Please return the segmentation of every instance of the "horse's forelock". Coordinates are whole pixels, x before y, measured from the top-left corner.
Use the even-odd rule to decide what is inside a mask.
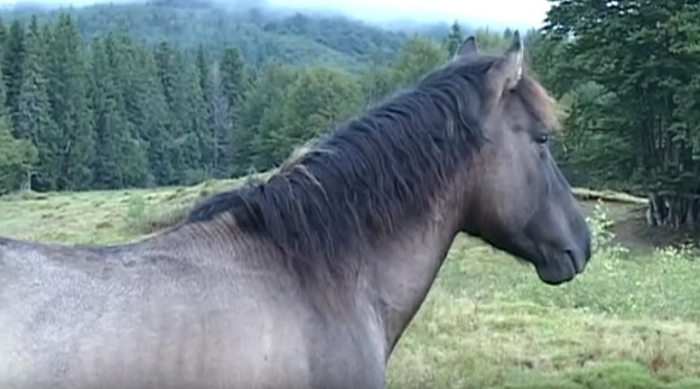
[[[527,75],[521,79],[514,91],[524,104],[530,114],[535,116],[536,119],[551,129],[556,131],[561,130],[562,126],[561,119],[563,118],[564,112],[562,108],[554,98],[548,93],[546,89],[531,76]]]

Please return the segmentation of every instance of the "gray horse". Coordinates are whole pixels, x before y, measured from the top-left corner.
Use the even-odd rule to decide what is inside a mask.
[[[383,388],[387,362],[396,344],[424,300],[458,232],[467,233],[532,265],[541,281],[553,285],[567,282],[583,271],[590,257],[590,232],[567,183],[549,154],[548,139],[557,126],[554,104],[543,87],[522,70],[523,48],[519,33],[503,55],[480,54],[472,37],[464,41],[451,61],[426,76],[414,86],[341,125],[297,155],[266,180],[215,195],[198,204],[184,222],[164,232],[132,244],[104,247],[66,246],[0,239],[0,388],[70,389],[107,388],[135,389],[213,388]]]

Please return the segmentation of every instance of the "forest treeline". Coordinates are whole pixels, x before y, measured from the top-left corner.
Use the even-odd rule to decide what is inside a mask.
[[[289,64],[275,55],[259,66],[246,60],[237,46],[229,45],[214,54],[199,44],[192,59],[188,59],[180,45],[163,41],[150,44],[124,31],[109,31],[89,41],[81,37],[76,18],[62,12],[54,23],[32,16],[26,24],[18,19],[0,25],[1,68],[4,82],[0,86],[0,99],[6,102],[0,113],[0,130],[7,141],[3,142],[0,185],[5,192],[25,186],[37,191],[104,189],[190,184],[209,178],[229,177],[268,169],[280,163],[296,146],[326,130],[333,124],[360,112],[363,107],[414,81],[428,70],[444,62],[450,49],[462,39],[459,26],[441,42],[417,35],[404,40],[393,61],[373,59],[360,71],[336,66],[323,61],[310,65]]]
[[[64,13],[74,17],[77,30],[81,37],[88,42],[104,35],[106,31],[121,31],[148,45],[154,45],[164,41],[178,46],[183,55],[190,60],[194,59],[200,44],[208,53],[219,54],[228,46],[235,46],[248,64],[258,67],[272,58],[289,65],[306,65],[320,61],[348,69],[358,69],[371,58],[394,58],[400,46],[409,35],[407,31],[389,30],[341,16],[330,16],[320,17],[294,11],[268,7],[260,1],[235,0],[227,1],[193,0],[153,0],[128,4],[97,4],[78,8],[48,9],[26,6],[6,12],[7,19],[19,20],[26,24],[35,16],[40,23],[55,23]],[[440,39],[448,28],[440,25],[427,25],[419,31]]]
[[[0,114],[0,193],[28,186],[37,191],[103,189],[189,184],[208,178],[237,176],[274,167],[299,145],[421,77],[427,71],[445,62],[467,31],[456,24],[446,34],[384,35],[358,40],[320,16],[296,15],[271,21],[255,14],[246,22],[279,37],[314,37],[312,45],[278,45],[288,53],[250,54],[243,46],[212,37],[210,22],[200,35],[190,33],[186,42],[143,36],[148,29],[131,21],[131,30],[112,28],[121,21],[115,19],[87,35],[80,27],[95,21],[60,12],[53,20],[37,16],[4,20],[0,28],[0,62],[4,83],[0,83],[0,101],[5,101]],[[676,227],[697,227],[700,217],[700,119],[700,5],[689,2],[660,2],[574,0],[553,2],[544,27],[525,34],[528,65],[561,104],[565,130],[556,136],[551,150],[574,185],[623,190],[652,199],[648,222]],[[511,31],[476,30],[482,50],[495,52],[507,46]],[[333,56],[310,54],[309,47],[333,47]],[[256,41],[242,29],[238,29],[237,41]],[[147,25],[156,8],[151,7],[141,23]],[[202,21],[193,20],[189,29],[196,30]]]

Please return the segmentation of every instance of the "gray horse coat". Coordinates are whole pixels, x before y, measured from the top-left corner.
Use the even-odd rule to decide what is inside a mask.
[[[480,55],[472,38],[466,39],[451,62],[425,76],[418,84],[338,127],[285,165],[269,179],[213,196],[197,206],[182,224],[137,243],[107,247],[72,247],[0,238],[0,388],[71,389],[106,388],[138,389],[211,388],[383,388],[388,358],[428,292],[456,235],[464,231],[532,265],[541,281],[554,285],[569,281],[584,270],[590,255],[590,233],[567,184],[548,152],[547,138],[557,128],[553,105],[544,88],[522,71],[522,43],[517,32],[512,45],[502,56]]]

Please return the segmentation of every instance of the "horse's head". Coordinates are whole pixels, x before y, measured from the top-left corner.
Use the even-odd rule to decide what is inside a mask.
[[[467,181],[468,188],[467,209],[462,228],[463,232],[479,237],[493,246],[533,264],[541,280],[549,284],[559,284],[570,280],[583,271],[591,255],[591,240],[589,228],[574,198],[569,185],[554,161],[548,148],[548,140],[557,127],[554,105],[543,86],[523,72],[523,45],[520,36],[517,32],[509,48],[500,56],[479,54],[474,37],[467,38],[458,49],[451,66],[469,67],[473,83],[478,86],[475,98],[479,99],[477,119],[485,140],[475,159],[475,168],[471,169]]]

